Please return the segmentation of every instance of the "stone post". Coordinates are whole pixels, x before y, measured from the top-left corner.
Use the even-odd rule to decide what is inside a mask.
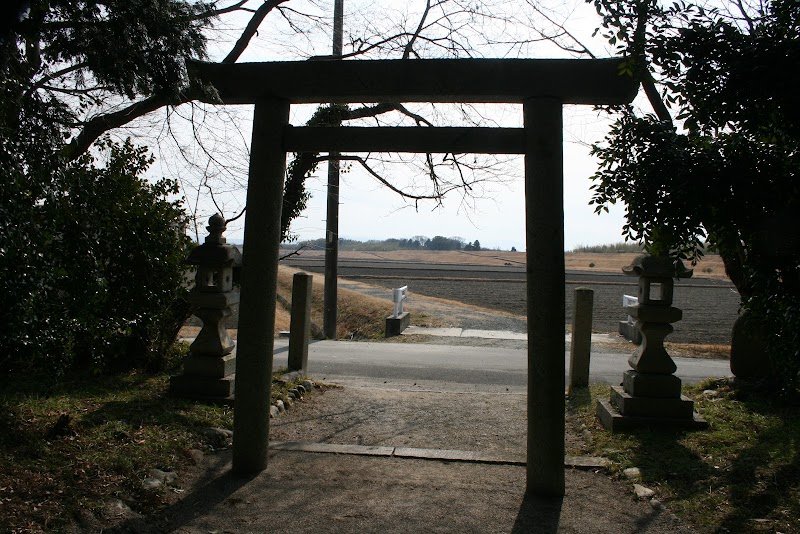
[[[313,276],[306,273],[295,273],[293,278],[289,349],[288,358],[288,371],[299,371],[306,372],[308,360],[308,349],[310,336],[312,293],[312,286]]]
[[[208,234],[203,244],[194,248],[187,259],[188,263],[196,266],[195,286],[188,295],[194,314],[202,320],[202,328],[192,344],[188,355],[183,362],[183,372],[170,378],[169,394],[179,397],[227,403],[233,403],[236,358],[233,352],[235,344],[227,332],[225,322],[239,301],[239,294],[233,292],[233,269],[241,264],[241,256],[237,248],[227,244],[222,234],[226,229],[224,217],[216,213],[209,219]]]
[[[571,341],[569,377],[569,393],[575,387],[587,387],[589,383],[590,359],[593,310],[593,289],[580,287],[575,289],[574,298],[574,310]]]
[[[663,345],[664,338],[674,330],[671,324],[682,319],[682,311],[672,306],[674,278],[691,277],[692,271],[684,268],[683,264],[668,257],[641,255],[636,258],[630,266],[623,268],[625,274],[639,277],[638,305],[625,307],[625,311],[636,320],[636,326],[642,336],[642,343],[628,361],[631,368],[623,374],[623,386],[612,386],[610,401],[598,400],[597,414],[604,426],[612,431],[635,426],[672,426],[688,428],[704,428],[708,425],[693,409],[693,402],[681,394],[681,380],[673,374],[678,369]]]

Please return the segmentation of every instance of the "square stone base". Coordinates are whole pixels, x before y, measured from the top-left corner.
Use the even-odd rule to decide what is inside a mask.
[[[223,378],[235,374],[236,359],[235,352],[222,357],[214,357],[199,355],[194,355],[190,353],[184,358],[183,365],[183,374],[193,376],[193,375],[214,378]]]
[[[610,400],[598,400],[596,409],[596,413],[604,427],[612,432],[639,427],[695,429],[704,429],[708,427],[708,423],[693,410],[693,401],[685,396],[681,395],[663,398],[634,396],[628,393],[626,388],[619,386],[612,386]],[[640,377],[651,378],[647,375],[638,375],[634,372],[627,372],[625,378],[630,381]],[[671,380],[665,379],[664,384],[671,384]]]
[[[596,413],[599,419],[605,428],[612,432],[627,430],[636,428],[647,427],[655,429],[673,429],[702,430],[708,428],[708,423],[698,414],[695,411],[690,418],[655,417],[622,415],[609,401],[600,399],[597,403]]]
[[[410,316],[409,312],[404,312],[396,318],[390,316],[386,318],[385,337],[389,337],[396,336],[403,332],[410,324]]]
[[[681,381],[676,375],[643,374],[633,370],[627,370],[623,375],[623,388],[625,392],[634,397],[677,399],[681,398]]]
[[[633,416],[677,418],[691,418],[693,413],[693,401],[682,395],[677,398],[665,398],[635,397],[627,393],[621,386],[611,386],[610,403],[623,415]]]
[[[170,377],[170,382],[168,394],[173,397],[190,399],[229,405],[233,405],[234,401],[235,375],[226,376],[221,378],[209,377],[194,375],[181,374]]]

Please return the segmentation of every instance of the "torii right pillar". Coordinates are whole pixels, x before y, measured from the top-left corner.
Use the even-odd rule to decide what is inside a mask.
[[[561,497],[565,491],[564,461],[565,457],[565,285],[563,187],[563,132],[562,103],[558,98],[542,97],[524,101],[525,149],[526,250],[528,358],[527,414],[528,418],[527,445],[526,493],[542,497]]]

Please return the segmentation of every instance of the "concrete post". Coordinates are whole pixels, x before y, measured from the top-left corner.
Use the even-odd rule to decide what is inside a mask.
[[[273,357],[277,274],[286,155],[282,145],[283,128],[287,125],[290,105],[286,100],[260,99],[255,104],[247,196],[247,211],[245,221],[235,391],[233,469],[237,473],[256,473],[266,468],[269,431],[269,414]]]
[[[331,159],[328,163],[327,206],[324,286],[323,309],[323,335],[328,339],[336,340],[337,324],[338,282],[338,254],[339,184],[339,161]],[[330,153],[331,158],[339,155],[337,153]]]
[[[324,289],[323,300],[323,335],[328,339],[336,339],[337,332],[338,278],[338,262],[340,169],[339,160],[333,159],[339,156],[339,152],[331,152],[328,164],[327,206]],[[341,56],[343,47],[343,0],[334,0],[334,17],[332,51],[332,56]]]
[[[525,168],[527,293],[528,355],[528,388],[527,479],[526,492],[532,495],[547,497],[564,496],[565,416],[564,384],[565,326],[565,300],[563,189],[562,105],[559,99],[544,97],[526,100],[523,107],[526,143]]]
[[[312,293],[312,275],[305,273],[296,273],[293,277],[289,351],[288,356],[288,365],[289,371],[306,371],[308,360],[308,348],[310,336]]]
[[[580,287],[575,289],[574,298],[574,314],[573,318],[570,357],[569,384],[569,393],[575,387],[588,387],[589,379],[591,342],[593,307],[593,289]]]

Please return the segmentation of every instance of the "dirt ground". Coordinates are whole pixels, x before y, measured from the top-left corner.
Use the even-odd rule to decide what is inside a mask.
[[[542,533],[686,533],[693,532],[657,501],[636,500],[631,482],[612,478],[604,470],[565,470],[566,495],[562,498],[525,498],[526,474],[525,466],[272,450],[267,469],[257,476],[244,477],[231,474],[231,450],[209,453],[190,471],[179,473],[172,503],[152,517],[126,516],[111,532],[173,532],[185,534],[289,532],[374,533],[438,532],[443,533],[483,532]],[[271,424],[271,439],[358,445],[380,445],[472,450],[524,457],[526,428],[524,394],[483,394],[449,389],[421,391],[397,385],[347,385],[314,393]],[[571,418],[567,418],[567,452],[580,452],[585,435]]]
[[[172,494],[172,503],[154,517],[126,516],[113,532],[175,532],[185,534],[287,532],[340,532],[543,533],[688,533],[693,531],[669,512],[669,503],[636,499],[632,482],[615,477],[603,469],[585,470],[565,469],[565,497],[552,499],[525,499],[526,473],[525,465],[464,462],[271,450],[267,471],[250,478],[231,475],[231,450],[207,453],[198,465],[179,475],[179,493]],[[346,381],[335,387],[318,389],[271,423],[270,441],[474,451],[500,458],[525,459],[527,440],[527,397],[523,391],[483,392],[453,383],[423,388],[412,383]],[[458,323],[470,322],[509,328],[525,319],[439,299],[425,299],[429,311]],[[565,415],[565,450],[568,457],[584,455],[591,435],[568,409]],[[368,293],[379,289],[357,282],[344,282],[349,289]],[[481,340],[485,343],[502,343],[506,340]]]

